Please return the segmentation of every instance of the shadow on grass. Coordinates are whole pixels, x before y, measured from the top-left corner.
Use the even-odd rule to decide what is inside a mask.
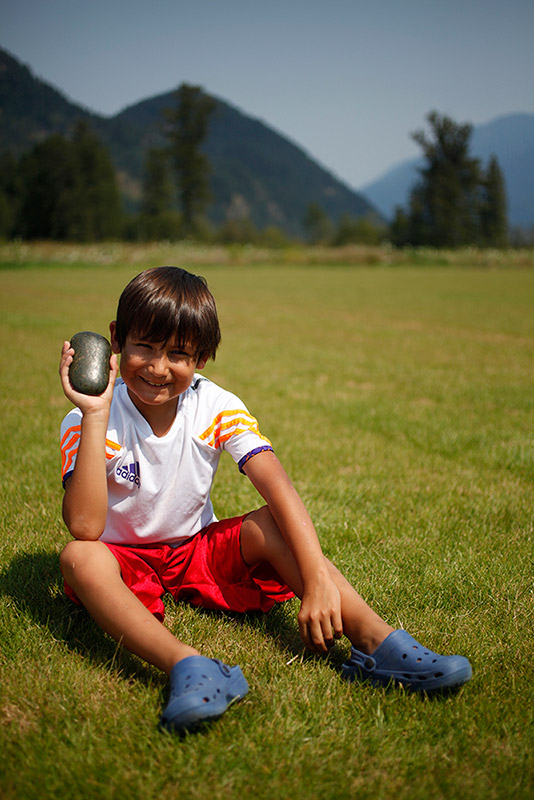
[[[39,626],[48,632],[56,641],[64,643],[68,648],[82,655],[96,664],[111,665],[127,680],[134,677],[153,682],[154,672],[142,662],[120,647],[97,626],[85,609],[74,604],[63,594],[63,581],[59,566],[59,555],[45,550],[15,555],[8,566],[0,574],[0,595],[10,598],[21,616],[28,616]]]
[[[69,600],[63,592],[63,581],[59,566],[59,557],[56,552],[42,551],[14,555],[9,565],[0,575],[0,595],[9,598],[21,617],[28,616],[41,628],[72,651],[78,653],[94,664],[111,669],[126,681],[135,679],[151,685],[161,680],[161,689],[167,682],[162,673],[131,654],[103,632],[86,611]],[[264,634],[278,647],[285,658],[309,660],[322,658],[305,650],[298,631],[295,605],[299,601],[291,601],[274,606],[268,614],[229,614],[189,606],[187,612],[217,620],[231,621],[235,625],[248,627]],[[341,672],[341,665],[345,659],[343,648],[336,645],[326,658],[334,671]],[[418,694],[419,699],[436,700],[455,694],[457,690],[450,690],[443,694]],[[178,609],[184,605],[178,604],[174,607]],[[388,687],[386,691],[392,691],[394,687]]]
[[[0,595],[10,598],[15,607],[22,616],[27,615],[38,625],[50,633],[54,640],[64,643],[69,649],[82,655],[95,664],[110,666],[127,680],[134,677],[151,683],[158,672],[122,648],[102,631],[83,607],[76,606],[63,594],[63,582],[57,553],[43,550],[15,555],[8,566],[0,574]],[[193,613],[206,616],[213,619],[223,619],[239,626],[246,626],[263,633],[280,648],[285,657],[299,656],[308,659],[318,658],[304,649],[299,634],[293,602],[277,605],[267,614],[230,614],[198,608],[193,608]],[[328,657],[334,668],[339,668],[344,657],[335,647]]]

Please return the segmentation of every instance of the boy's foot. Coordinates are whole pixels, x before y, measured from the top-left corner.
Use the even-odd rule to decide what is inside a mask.
[[[248,691],[248,684],[239,666],[230,667],[218,660],[195,655],[185,658],[176,664],[170,674],[170,695],[168,703],[160,718],[160,726],[170,731],[181,733],[192,730],[203,723],[216,719],[224,713],[230,704],[244,697]]]
[[[465,657],[457,655],[441,656],[423,647],[405,630],[395,630],[381,643],[371,655],[367,655],[352,647],[350,660],[342,666],[343,675],[348,680],[368,681],[373,685],[401,684],[412,691],[431,693],[458,688],[469,680],[472,674],[470,663]]]

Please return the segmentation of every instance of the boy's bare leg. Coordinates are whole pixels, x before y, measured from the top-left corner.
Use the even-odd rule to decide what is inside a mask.
[[[98,541],[73,540],[64,548],[60,558],[63,575],[82,603],[100,627],[131,652],[169,674],[175,664],[183,658],[199,654],[197,650],[179,641],[141,602],[130,590],[122,580],[119,564],[106,545]]]
[[[241,548],[244,561],[251,567],[262,561],[266,561],[274,568],[281,578],[295,593],[298,597],[302,597],[303,586],[296,562],[277,525],[267,507],[263,507],[247,516],[242,526],[241,535]],[[344,633],[356,648],[371,654],[378,646],[394,629],[372,610],[354,588],[331,562],[325,558],[330,574],[340,593],[343,628]]]

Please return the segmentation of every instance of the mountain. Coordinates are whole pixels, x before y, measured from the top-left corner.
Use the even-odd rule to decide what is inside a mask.
[[[521,113],[500,117],[483,125],[473,127],[470,153],[481,160],[482,166],[486,167],[489,159],[494,154],[497,158],[505,178],[507,188],[509,221],[512,226],[528,227],[534,225],[534,183],[532,179],[534,172],[534,114]],[[423,158],[406,161],[394,167],[377,180],[362,187],[361,191],[386,218],[391,218],[397,205],[406,206],[411,188],[418,179],[417,169],[423,164]]]
[[[84,118],[96,126],[99,121],[99,117],[67,100],[59,91],[34,76],[27,67],[22,65],[6,51],[0,49],[0,150],[10,150],[18,155],[29,147],[52,133],[66,134],[78,119]]]
[[[214,98],[216,105],[203,149],[210,161],[213,202],[206,213],[213,223],[219,224],[230,218],[249,217],[259,229],[275,224],[290,235],[302,235],[302,222],[309,204],[317,203],[332,220],[336,221],[344,214],[359,217],[370,215],[381,218],[375,208],[359,193],[351,189],[318,164],[299,147],[261,121],[249,117],[222,99]],[[30,69],[4,50],[0,49],[0,151],[10,150],[18,155],[53,132],[68,135],[77,119],[86,119],[108,148],[117,172],[126,209],[135,210],[140,200],[145,154],[149,147],[163,145],[163,109],[174,106],[174,92],[162,94],[142,101],[111,117],[98,115],[69,100],[58,90],[33,75]]]

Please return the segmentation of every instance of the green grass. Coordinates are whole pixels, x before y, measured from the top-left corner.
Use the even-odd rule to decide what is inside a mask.
[[[17,798],[242,798],[532,798],[534,791],[534,547],[534,273],[530,255],[500,257],[488,265],[480,254],[460,254],[438,266],[373,257],[374,264],[305,264],[274,254],[272,266],[242,252],[227,259],[214,252],[164,249],[45,249],[0,248],[1,359],[0,718],[0,797]],[[61,341],[81,329],[106,333],[121,287],[142,267],[165,262],[189,265],[206,276],[218,300],[223,332],[222,350],[206,374],[241,395],[271,440],[313,515],[324,549],[382,615],[437,650],[466,654],[473,664],[474,678],[456,697],[429,701],[403,693],[344,684],[337,672],[349,648],[340,642],[327,660],[306,655],[299,642],[294,601],[261,618],[235,619],[167,603],[168,625],[207,654],[244,667],[251,693],[206,732],[182,740],[159,732],[156,726],[166,689],[163,676],[119,648],[63,596],[57,556],[69,538],[60,517],[58,428],[69,403],[62,398],[57,371]],[[219,516],[235,514],[258,505],[258,496],[229,460],[223,459],[213,495]]]

